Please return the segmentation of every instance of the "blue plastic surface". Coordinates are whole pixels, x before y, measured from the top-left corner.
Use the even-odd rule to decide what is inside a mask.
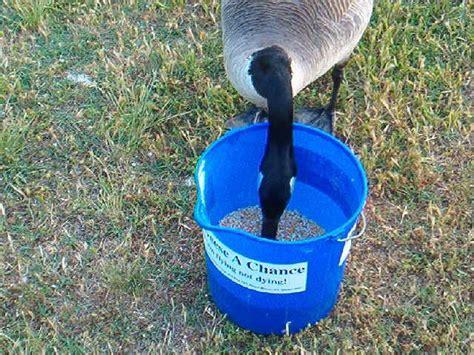
[[[267,292],[247,287],[224,274],[216,265],[216,259],[211,258],[206,247],[206,261],[210,294],[219,309],[233,321],[242,327],[260,334],[277,334],[294,333],[318,321],[329,314],[336,302],[345,266],[345,259],[342,255],[345,242],[336,240],[347,236],[355,224],[364,206],[368,191],[365,173],[359,161],[349,148],[335,138],[319,130],[298,124],[294,125],[295,156],[298,168],[295,189],[287,209],[296,210],[321,225],[327,232],[322,236],[293,242],[268,240],[239,230],[221,227],[217,224],[224,216],[237,209],[258,204],[257,184],[259,165],[263,155],[267,132],[267,124],[258,124],[229,132],[211,145],[202,155],[197,165],[195,177],[198,191],[194,217],[200,226],[231,253],[226,263],[230,263],[233,255],[239,255],[251,260],[247,265],[254,269],[254,281],[258,265],[274,264],[279,265],[307,263],[305,290],[292,293]],[[223,258],[230,253],[223,252]]]

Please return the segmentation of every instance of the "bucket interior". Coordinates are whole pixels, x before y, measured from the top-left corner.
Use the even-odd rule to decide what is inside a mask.
[[[295,188],[288,207],[289,210],[296,210],[305,216],[313,220],[324,228],[327,235],[333,234],[345,224],[357,217],[363,206],[367,192],[366,178],[360,164],[347,147],[333,137],[319,130],[296,124],[294,128],[294,136],[295,156],[298,169]],[[267,132],[267,124],[259,124],[230,132],[212,145],[203,155],[198,165],[197,178],[199,195],[196,219],[204,226],[218,226],[219,221],[227,214],[237,209],[259,204],[257,185],[260,162],[263,156]]]

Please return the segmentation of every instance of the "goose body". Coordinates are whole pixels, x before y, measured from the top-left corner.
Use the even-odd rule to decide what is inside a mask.
[[[258,189],[263,218],[261,235],[272,239],[276,237],[280,218],[290,199],[297,174],[297,168],[294,156],[293,137],[294,96],[334,66],[333,76],[334,86],[331,100],[327,108],[319,113],[326,112],[328,131],[332,132],[334,111],[338,91],[342,78],[342,68],[361,38],[364,31],[368,25],[372,11],[374,0],[222,0],[222,19],[224,50],[224,63],[228,78],[242,96],[268,112],[269,125],[265,150],[260,166]]]
[[[373,0],[254,0],[223,0],[222,5],[222,21],[224,48],[224,62],[228,78],[241,95],[259,107],[267,107],[266,99],[257,93],[248,72],[253,54],[267,47],[278,46],[286,52],[291,62],[292,78],[291,82],[294,97],[308,85],[324,74],[332,67],[347,60],[361,38],[369,22],[373,6]]]

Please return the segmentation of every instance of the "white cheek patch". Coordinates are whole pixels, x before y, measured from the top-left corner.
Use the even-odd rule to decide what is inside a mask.
[[[261,184],[264,177],[262,173],[260,171],[258,175],[257,185],[257,189],[260,189]]]
[[[289,182],[290,193],[292,194],[294,190],[296,180],[295,177],[292,177]],[[258,189],[260,189],[260,187],[264,178],[264,176],[261,171],[260,173],[259,171],[257,183]]]
[[[292,177],[290,180],[289,184],[290,186],[290,193],[292,194],[294,190],[295,184],[295,177]]]

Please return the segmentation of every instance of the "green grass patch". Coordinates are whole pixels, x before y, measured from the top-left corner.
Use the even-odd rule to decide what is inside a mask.
[[[0,300],[0,351],[7,353],[172,352],[292,353],[313,352],[413,352],[468,353],[472,347],[472,316],[469,245],[472,241],[472,151],[470,142],[472,107],[472,4],[459,1],[377,1],[372,22],[347,67],[339,101],[336,130],[361,157],[369,177],[371,194],[366,208],[369,224],[365,237],[353,246],[339,302],[330,317],[292,337],[262,337],[238,328],[216,309],[208,297],[201,233],[192,218],[196,190],[189,183],[197,159],[205,147],[225,132],[225,120],[249,106],[228,83],[223,66],[218,0],[196,2],[132,0],[124,1],[2,0],[0,7]],[[328,102],[332,82],[328,74],[303,91],[296,100],[298,106],[319,106]]]

